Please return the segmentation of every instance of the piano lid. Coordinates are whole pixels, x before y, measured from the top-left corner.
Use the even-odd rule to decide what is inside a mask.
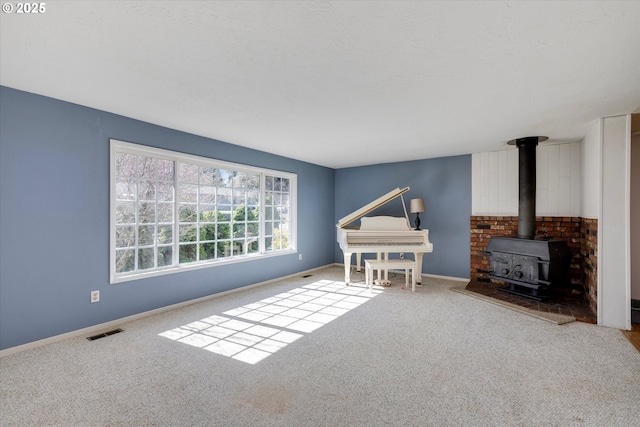
[[[406,192],[410,190],[410,187],[406,187],[402,189],[398,188],[391,191],[377,199],[357,210],[339,220],[337,226],[341,228],[345,228],[347,226],[351,223],[357,220],[381,206],[385,204]]]

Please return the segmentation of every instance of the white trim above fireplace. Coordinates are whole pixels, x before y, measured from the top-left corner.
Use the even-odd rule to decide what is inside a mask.
[[[542,143],[537,146],[536,179],[536,216],[567,216],[576,217],[580,216],[581,200],[581,177],[580,173],[581,161],[581,146],[579,142],[560,144]],[[501,151],[478,153],[472,154],[472,215],[485,215],[518,216],[518,149],[510,148]]]

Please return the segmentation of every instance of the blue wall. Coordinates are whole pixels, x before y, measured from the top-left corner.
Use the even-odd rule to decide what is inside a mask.
[[[423,273],[465,278],[469,277],[470,247],[471,185],[471,155],[459,156],[340,169],[335,174],[335,192],[336,214],[334,225],[341,218],[363,206],[397,187],[411,187],[403,196],[409,212],[409,199],[421,197],[425,200],[426,212],[421,214],[421,228],[429,230],[429,239],[434,247],[433,252],[423,257]],[[377,215],[404,216],[401,199],[397,198],[371,213]],[[335,262],[343,263],[343,256],[339,246],[335,244]],[[413,227],[416,214],[409,214]]]
[[[408,207],[410,198],[423,197],[428,211],[421,215],[422,228],[428,228],[435,251],[424,256],[423,272],[456,277],[469,277],[469,218],[471,214],[471,156],[458,156],[335,170],[172,130],[120,116],[0,86],[0,350],[200,297],[341,261],[342,253],[336,241],[335,225],[338,219],[396,187],[410,186],[411,190],[404,196]],[[233,162],[290,172],[298,174],[298,252],[303,254],[303,261],[292,255],[201,269],[109,285],[109,142],[110,138]],[[376,215],[404,215],[398,199],[375,211]],[[100,290],[101,302],[91,305],[89,298],[91,290]]]
[[[0,350],[161,307],[332,263],[334,259],[335,231],[334,222],[334,170],[169,129],[96,110],[0,86]],[[109,285],[109,142],[110,138],[233,162],[291,172],[298,174],[298,251],[303,254],[303,261],[292,255],[201,269]],[[91,290],[100,290],[101,302],[89,304]]]

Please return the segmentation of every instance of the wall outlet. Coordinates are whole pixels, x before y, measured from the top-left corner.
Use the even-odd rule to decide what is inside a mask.
[[[91,291],[91,297],[90,302],[93,303],[99,302],[100,298],[100,291],[98,290],[94,290],[96,291]]]
[[[400,253],[399,255],[400,259],[404,259],[404,253]]]
[[[303,261],[302,260],[303,255],[301,254],[299,254],[299,261]]]

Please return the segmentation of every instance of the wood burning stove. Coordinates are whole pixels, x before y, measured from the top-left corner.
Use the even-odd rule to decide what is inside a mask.
[[[499,290],[540,300],[550,297],[550,286],[561,286],[569,283],[569,269],[572,255],[566,242],[561,240],[528,240],[496,237],[491,239],[487,248],[491,269],[487,277],[509,283],[508,287]]]
[[[527,137],[510,141],[509,144],[517,146],[519,151],[519,200],[518,223],[518,238],[493,237],[489,242],[486,251],[491,269],[487,271],[489,278],[508,283],[508,286],[499,290],[539,300],[550,297],[550,286],[561,286],[569,283],[569,270],[572,255],[566,242],[561,240],[553,240],[535,239],[536,159],[536,147],[539,142],[545,141],[548,137]]]

